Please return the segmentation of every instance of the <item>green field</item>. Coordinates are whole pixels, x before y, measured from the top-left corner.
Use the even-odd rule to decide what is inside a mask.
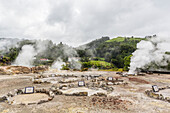
[[[110,63],[103,61],[96,61],[92,60],[88,62],[82,62],[82,65],[85,67],[91,68],[91,67],[95,68],[104,69],[109,69],[113,68],[113,65]]]
[[[107,67],[105,66],[111,66],[111,63],[110,63],[103,61],[97,61],[91,60],[90,63],[94,65],[99,65]]]
[[[132,38],[120,37],[116,37],[118,38],[114,38],[106,41],[107,42],[122,42],[126,40],[129,41],[138,41],[145,40],[145,38]]]

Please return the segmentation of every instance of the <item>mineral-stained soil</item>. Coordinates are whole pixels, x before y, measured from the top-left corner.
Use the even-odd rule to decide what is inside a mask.
[[[149,82],[145,80],[134,77],[132,78],[133,77],[129,78],[129,81],[132,81],[144,84],[149,84]]]
[[[43,72],[47,70],[48,70],[48,66],[40,66],[32,67],[18,66],[0,66],[0,75],[8,75],[19,74],[23,74],[36,73]]]
[[[152,85],[156,85],[160,87],[170,86],[170,75],[166,74],[159,74],[161,75],[156,74],[141,76],[135,76],[121,77],[114,72],[99,71],[75,72],[66,71],[62,71],[59,73],[67,74],[71,73],[79,75],[84,74],[101,74],[104,76],[108,77],[110,76],[118,78],[128,83],[129,84],[123,85],[113,85],[113,92],[107,93],[107,97],[105,96],[74,96],[56,95],[53,100],[45,103],[40,104],[28,105],[18,105],[16,104],[10,105],[4,102],[0,102],[0,113],[56,113],[170,113],[170,103],[152,98],[148,97],[145,93],[146,90],[150,90],[152,87]],[[0,75],[0,97],[16,89],[22,88],[30,86],[34,86],[37,88],[50,88],[53,84],[35,84],[30,80],[37,74],[17,74],[19,75],[13,74],[15,75]],[[32,96],[30,95],[26,100],[37,99],[41,97]],[[46,74],[57,73],[54,71],[52,72],[46,72]],[[19,96],[14,98],[16,98],[20,100]],[[163,93],[167,93],[168,89]],[[21,98],[25,99],[24,97]]]

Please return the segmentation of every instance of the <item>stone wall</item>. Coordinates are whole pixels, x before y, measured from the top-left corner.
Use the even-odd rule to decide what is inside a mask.
[[[25,88],[21,89],[16,89],[12,91],[9,92],[9,93],[2,97],[0,97],[0,102],[5,102],[9,104],[11,104],[15,103],[13,99],[12,101],[10,98],[16,96],[16,95],[20,95],[25,94]],[[48,95],[50,97],[48,99],[44,99],[37,102],[31,103],[32,102],[28,103],[28,105],[35,104],[39,104],[51,101],[54,97],[55,95],[55,94],[51,89],[47,89],[41,88],[42,89],[38,88],[34,88],[34,93],[44,93]],[[25,103],[21,103],[19,104],[26,105]]]
[[[165,101],[170,103],[170,97],[166,97],[162,94],[157,94],[154,92],[152,91],[154,90],[149,90],[145,91],[145,94],[150,97],[156,99]],[[162,90],[170,89],[170,87],[169,86],[165,87],[159,88],[159,91]]]

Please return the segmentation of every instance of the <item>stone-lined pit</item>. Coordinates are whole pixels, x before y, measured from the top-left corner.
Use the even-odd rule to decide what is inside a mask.
[[[145,91],[146,95],[152,98],[165,101],[170,103],[170,96],[168,92],[169,90],[170,92],[170,87],[169,86],[165,87],[159,88],[159,92],[153,92],[153,90],[149,90]]]
[[[37,104],[41,102],[42,101],[48,101],[49,99],[49,95],[42,93],[35,93],[31,94],[27,94],[17,95],[11,98],[12,99],[14,104],[23,104],[27,105],[32,104]]]
[[[39,104],[51,101],[54,97],[55,93],[54,95],[54,92],[49,89],[36,89],[33,87],[34,92],[33,90],[33,92],[29,94],[30,93],[26,93],[25,88],[21,89],[15,89],[15,90],[10,92],[6,95],[0,98],[1,103],[2,102],[5,102],[11,105],[11,104],[24,105]]]

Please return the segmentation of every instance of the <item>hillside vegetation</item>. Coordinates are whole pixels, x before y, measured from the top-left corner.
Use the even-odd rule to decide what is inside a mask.
[[[108,37],[103,37],[99,39],[97,39],[79,47],[75,48],[74,48],[62,43],[56,44],[49,40],[39,41],[41,40],[22,40],[17,43],[18,46],[10,48],[9,50],[4,52],[4,51],[0,53],[3,58],[1,58],[0,63],[1,61],[1,65],[8,65],[13,62],[14,62],[19,53],[24,45],[31,45],[36,49],[34,50],[38,51],[35,57],[34,61],[34,65],[52,65],[52,64],[57,58],[61,58],[64,62],[68,63],[69,61],[69,57],[75,57],[79,59],[82,65],[82,68],[89,68],[108,69],[112,69],[116,70],[122,68],[120,69],[128,70],[128,69],[130,62],[130,58],[132,54],[136,49],[136,44],[140,42],[142,40],[146,40],[145,38],[125,37],[119,37],[111,39]],[[49,62],[41,62],[40,59],[41,59],[44,58],[49,59]],[[39,47],[43,47],[44,46],[44,47],[43,51],[39,51]],[[39,43],[44,45],[39,45],[38,45]]]
[[[107,37],[101,37],[103,38],[91,42],[85,45],[84,44],[85,49],[82,50],[80,49],[77,50],[80,56],[83,56],[81,61],[88,62],[83,59],[92,58],[95,56],[97,59],[95,60],[101,61],[101,58],[104,59],[105,62],[108,62],[112,64],[112,68],[122,68],[127,71],[130,63],[130,58],[132,55],[132,54],[136,49],[136,45],[142,40],[147,40],[144,38],[124,37],[119,37],[111,39],[110,39]],[[100,41],[101,42],[96,45],[96,42],[99,42]],[[105,66],[104,68],[106,68]],[[90,54],[91,53],[93,54]]]

